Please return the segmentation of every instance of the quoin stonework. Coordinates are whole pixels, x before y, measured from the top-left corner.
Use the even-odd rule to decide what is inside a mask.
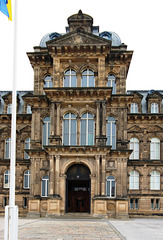
[[[16,159],[16,204],[19,208],[19,215],[31,217],[64,215],[68,213],[84,212],[94,216],[124,218],[138,216],[163,216],[163,95],[163,91],[159,90],[126,91],[126,80],[132,57],[133,51],[127,50],[127,47],[116,33],[107,31],[100,32],[98,26],[93,26],[93,18],[81,11],[68,18],[68,25],[64,34],[54,32],[47,34],[42,38],[39,46],[34,47],[34,51],[27,53],[34,75],[34,90],[28,92],[21,91],[17,92],[17,136]],[[4,216],[4,210],[9,200],[10,165],[11,127],[12,96],[10,91],[0,92],[0,214]]]

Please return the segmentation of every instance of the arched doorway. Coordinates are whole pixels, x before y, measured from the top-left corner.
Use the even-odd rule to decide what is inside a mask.
[[[69,167],[69,168],[66,173],[67,177],[66,182],[66,211],[69,212],[90,212],[90,170],[84,165],[80,164],[76,164]]]

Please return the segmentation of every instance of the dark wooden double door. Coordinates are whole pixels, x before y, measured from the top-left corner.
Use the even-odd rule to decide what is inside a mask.
[[[67,212],[90,212],[90,171],[87,166],[86,166],[82,164],[74,164],[68,169],[66,173],[67,177],[66,184],[66,206]]]
[[[79,181],[75,180],[72,181],[70,179],[67,184],[68,196],[68,212],[89,212],[90,210],[90,185],[88,180],[84,181],[84,180]]]

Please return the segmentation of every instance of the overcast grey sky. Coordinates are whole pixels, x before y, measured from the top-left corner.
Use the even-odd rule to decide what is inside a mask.
[[[42,37],[47,33],[52,32],[65,33],[65,28],[67,25],[67,18],[71,15],[77,13],[81,9],[85,13],[92,16],[94,20],[94,26],[100,26],[100,32],[105,31],[112,31],[117,33],[121,39],[122,43],[124,43],[128,46],[128,50],[133,50],[134,52],[127,79],[127,90],[148,90],[152,89],[159,90],[163,89],[163,74],[162,76],[163,62],[162,58],[163,54],[162,40],[163,38],[163,25],[162,0],[115,0],[90,1],[86,0],[79,1],[73,0],[66,1],[42,0],[17,0],[18,4],[18,29],[17,33],[18,45],[17,60],[18,58],[17,90],[33,90],[33,70],[29,62],[26,52],[32,52],[34,46],[38,46]],[[0,44],[0,90],[12,90],[13,47],[13,22],[8,21],[7,17],[0,12],[0,27],[1,31]]]

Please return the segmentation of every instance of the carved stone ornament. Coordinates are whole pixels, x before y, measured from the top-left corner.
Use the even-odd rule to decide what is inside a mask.
[[[83,40],[81,36],[75,36],[73,39],[74,44],[82,44],[83,42]]]

